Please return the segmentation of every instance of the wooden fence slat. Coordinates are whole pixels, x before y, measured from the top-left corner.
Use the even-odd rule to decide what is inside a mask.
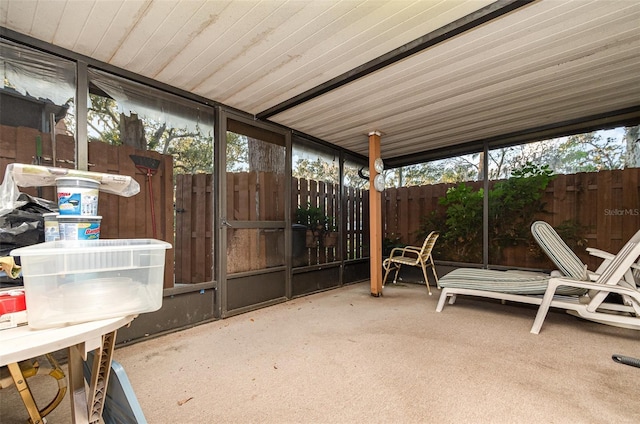
[[[248,206],[249,210],[248,219],[252,221],[255,220],[261,219],[259,216],[260,211],[258,209],[258,200],[256,197],[256,193],[260,195],[256,172],[249,172],[247,175],[247,186],[245,195],[248,201]]]
[[[273,220],[273,212],[272,207],[274,203],[271,195],[271,181],[267,172],[256,172],[257,186],[258,184],[257,191],[259,195],[259,203],[255,206],[259,212],[257,219],[260,220]]]
[[[389,188],[384,191],[384,195],[385,201],[384,207],[385,213],[383,217],[383,222],[386,228],[385,229],[386,237],[393,239],[399,234],[397,209],[396,205],[398,201],[397,195],[399,190],[396,188]]]
[[[187,190],[190,186],[190,175],[176,175],[176,201],[175,205],[176,211],[176,228],[182,230],[176,231],[175,242],[175,262],[176,266],[175,277],[176,282],[181,283],[185,283],[189,282],[187,277],[189,268],[184,262],[190,255],[190,246],[185,239],[187,237],[185,229],[190,229],[191,227],[187,222],[192,204],[188,200],[191,193]]]
[[[18,128],[4,125],[0,125],[0,158],[4,158],[9,159],[13,162],[17,162],[16,158],[17,154],[17,129]]]
[[[612,199],[611,187],[612,179],[612,174],[608,172],[606,173],[598,173],[597,185],[598,187],[598,200],[596,204],[596,208],[598,212],[597,217],[597,228],[611,228],[611,224],[612,216],[605,213],[603,211],[614,209]],[[611,249],[610,242],[610,234],[598,232],[597,235],[596,244],[600,249],[608,251]]]
[[[207,195],[206,187],[207,183],[205,174],[197,174],[193,176],[194,185],[192,193],[195,204],[199,205],[203,213],[196,213],[193,227],[189,231],[192,241],[192,252],[193,260],[192,265],[194,282],[202,282],[206,281],[205,276],[206,258],[205,251],[211,249],[206,244],[206,226],[205,222],[207,218],[206,213]]]

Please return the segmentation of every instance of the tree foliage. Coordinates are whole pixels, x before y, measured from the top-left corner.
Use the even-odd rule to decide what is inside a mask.
[[[157,122],[142,116],[143,126],[147,149],[164,154],[171,154],[174,158],[174,173],[184,173],[213,172],[213,134],[207,134],[198,126],[195,132],[182,128],[169,127],[165,122]],[[122,145],[121,132],[122,117],[116,102],[111,98],[90,94],[91,106],[88,111],[89,141],[94,142],[103,142],[115,145]]]
[[[638,127],[627,127],[624,131],[626,136],[619,138],[605,136],[600,132],[592,132],[538,142],[507,147],[491,150],[488,158],[489,170],[488,174],[490,179],[507,179],[512,171],[523,167],[529,162],[547,165],[554,173],[561,174],[617,169],[640,166],[640,143],[637,135]],[[474,181],[482,178],[481,172],[483,159],[481,154],[477,153],[399,168],[388,173],[387,182],[394,186],[409,186],[470,181]]]
[[[299,158],[295,164],[293,164],[293,176],[297,178],[301,178],[319,181],[323,181],[334,184],[339,183],[339,170],[338,163],[334,161],[328,161],[321,157],[314,158],[316,159],[304,158]]]
[[[489,239],[491,259],[495,261],[499,260],[503,249],[508,246],[525,245],[532,244],[529,228],[536,215],[544,210],[544,204],[541,200],[545,189],[554,177],[548,166],[539,166],[529,162],[520,168],[512,171],[511,178],[495,182],[488,192],[489,204]],[[476,190],[468,183],[461,183],[448,189],[445,196],[439,199],[440,208],[423,217],[418,235],[423,238],[434,228],[438,228],[442,235],[436,249],[439,257],[447,260],[478,263],[482,261],[482,243],[483,239],[482,228],[484,189]]]

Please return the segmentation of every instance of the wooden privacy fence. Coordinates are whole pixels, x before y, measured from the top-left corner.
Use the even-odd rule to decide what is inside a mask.
[[[191,283],[210,281],[213,277],[213,258],[211,253],[213,244],[213,178],[211,174],[176,175],[176,282]],[[341,227],[339,185],[312,180],[292,178],[291,218],[295,220],[295,211],[298,205],[320,207],[330,222],[335,224],[346,247],[346,257],[351,260],[368,256],[368,191],[346,187],[344,199],[347,232],[340,233]],[[284,202],[285,187],[283,177],[273,173],[261,172],[226,173],[226,216],[228,220],[241,221],[285,221]],[[280,229],[239,229],[229,228],[227,232],[227,272],[232,273],[256,270],[284,264],[284,232]],[[294,266],[305,266],[329,263],[340,259],[340,245],[319,238],[319,233],[308,239],[305,228],[302,235],[294,226],[292,246]]]
[[[176,201],[175,276],[177,283],[191,283],[213,281],[213,212],[213,176],[209,174],[195,174],[183,175],[176,175]]]
[[[335,261],[339,259],[339,251],[337,243],[337,232],[341,219],[339,215],[339,185],[313,180],[292,178],[292,217],[295,223],[295,212],[298,206],[304,208],[308,207],[320,209],[324,215],[327,227],[323,229],[307,229],[304,234],[305,244],[302,248],[302,232],[298,238],[294,238],[295,250],[294,265],[300,266],[321,264]],[[334,238],[325,237],[331,234],[336,234]]]
[[[368,257],[369,224],[368,213],[368,191],[352,187],[345,187],[343,203],[345,212],[341,215],[340,185],[316,180],[292,178],[292,215],[295,223],[295,210],[299,207],[307,207],[320,208],[326,218],[327,225],[325,233],[307,230],[306,243],[306,250],[302,256],[304,260],[300,261],[300,265],[314,265],[332,262],[341,259],[340,252],[340,247],[344,247],[344,259],[357,259]],[[335,239],[328,237],[332,237],[335,232]]]
[[[346,249],[345,254],[345,259],[349,260],[365,258],[369,257],[369,191],[352,187],[345,187],[344,192],[345,218],[346,230],[344,237]]]
[[[271,172],[251,172],[226,173],[226,220],[231,221],[284,221],[285,216],[284,203],[285,189],[284,178],[282,174]],[[264,269],[284,265],[284,234],[282,229],[272,228],[246,228],[242,229],[231,228],[227,229],[227,273],[233,273]]]
[[[154,207],[156,216],[157,238],[173,243],[173,169],[172,156],[159,154],[155,152],[138,150],[128,146],[114,146],[99,142],[91,142],[88,149],[89,171],[132,176],[140,186],[140,193],[128,198],[100,192],[98,212],[101,217],[101,238],[153,238],[150,197],[146,176],[135,167],[130,155],[146,156],[160,161],[160,167],[152,177]],[[42,153],[40,163],[45,166],[53,166],[53,150],[50,134],[29,128],[0,125],[0,177],[4,179],[6,166],[11,163],[22,163],[31,164],[36,162],[36,146],[40,142]],[[62,168],[75,168],[75,142],[72,136],[56,135],[55,140],[55,166]],[[21,192],[53,201],[57,201],[56,187],[28,188],[19,187]],[[164,287],[173,287],[173,275],[174,251],[170,249],[166,252],[165,276]]]
[[[209,174],[181,174],[176,176],[176,256],[176,283],[195,283],[213,280],[214,258],[212,254],[214,243],[214,229],[213,225],[214,213],[213,176]],[[285,189],[282,176],[274,173],[261,172],[226,173],[226,212],[223,217],[228,221],[284,221],[284,197]],[[230,273],[249,271],[283,264],[284,240],[277,229],[261,230],[254,228],[228,228],[227,233],[227,268]]]
[[[545,204],[546,213],[542,213],[535,218],[547,221],[553,226],[557,226],[565,221],[570,220],[587,229],[586,233],[581,235],[587,240],[587,247],[595,247],[615,254],[623,245],[640,227],[640,168],[562,175],[557,175],[546,189],[542,200]],[[386,237],[399,239],[402,243],[411,244],[418,242],[416,237],[422,217],[439,208],[438,200],[445,195],[447,190],[458,184],[439,184],[427,186],[394,188],[385,190],[384,221]],[[529,254],[524,245],[514,249],[505,250],[502,265],[533,267],[551,267],[551,263],[544,258],[540,259]],[[582,250],[577,255],[594,270],[601,260],[592,257]],[[482,187],[483,182],[467,182],[476,190]]]

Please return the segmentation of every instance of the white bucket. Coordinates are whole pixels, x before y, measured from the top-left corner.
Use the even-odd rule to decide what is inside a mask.
[[[98,240],[100,236],[100,230],[101,216],[70,216],[58,215],[58,223],[60,238],[60,240]]]
[[[99,188],[100,182],[89,178],[73,177],[60,177],[56,179],[59,214],[62,215],[88,216],[96,216],[98,212],[98,206]]]
[[[58,213],[43,213],[44,223],[44,234],[45,242],[60,240],[59,230],[58,223]]]

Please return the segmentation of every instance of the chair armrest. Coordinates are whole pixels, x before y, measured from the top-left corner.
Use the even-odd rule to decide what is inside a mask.
[[[594,272],[590,271],[587,271],[587,275],[590,281],[595,281],[599,278],[601,274],[599,273]]]
[[[587,252],[592,256],[597,257],[603,259],[603,260],[598,267],[594,273],[598,274],[602,273],[604,270],[615,257],[615,255],[605,251],[595,248],[586,248]]]
[[[557,277],[549,279],[549,284],[546,291],[554,293],[559,286],[566,286],[586,289],[598,293],[594,296],[590,296],[592,300],[586,310],[594,311],[606,298],[601,293],[615,293],[629,296],[637,302],[640,302],[640,291],[621,284],[607,284],[569,279],[564,277]],[[594,299],[600,293],[600,299]]]
[[[605,251],[595,248],[586,248],[587,251],[590,255],[598,257],[606,260],[610,260],[614,258],[616,256],[615,255]]]
[[[390,254],[390,258],[402,256],[403,258],[405,255],[405,253],[413,253],[417,255],[419,255],[419,251],[420,250],[415,247],[411,246],[405,246],[407,247],[399,248],[393,248]],[[400,252],[397,255],[396,252]]]
[[[603,263],[596,271],[597,274],[605,264],[606,264],[614,258],[615,258],[615,255],[605,251],[595,248],[586,248],[586,249],[590,255],[598,257],[604,259]],[[630,265],[631,269],[640,270],[640,262],[636,262]]]
[[[589,290],[618,293],[628,295],[636,299],[640,300],[640,291],[618,284],[606,284],[588,281],[570,279],[565,277],[553,277],[549,279],[549,284],[547,291],[552,290],[554,293],[558,286],[564,286],[582,288]]]

